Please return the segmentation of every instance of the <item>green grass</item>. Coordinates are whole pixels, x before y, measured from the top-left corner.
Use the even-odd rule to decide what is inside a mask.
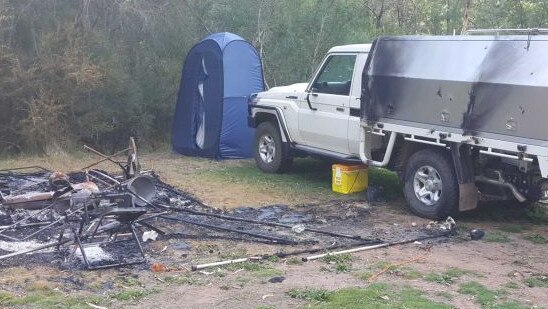
[[[271,262],[276,263],[280,261],[280,257],[279,257],[276,255],[272,255],[268,257],[268,261]]]
[[[521,233],[529,228],[523,225],[513,224],[507,224],[509,225],[505,225],[498,228],[501,231],[509,233]]]
[[[368,309],[372,308],[385,309],[393,308],[426,309],[451,308],[450,305],[430,300],[424,297],[422,292],[407,286],[403,287],[396,286],[383,283],[376,283],[370,285],[365,288],[346,288],[331,292],[323,290],[310,292],[294,292],[294,295],[301,296],[296,298],[306,299],[312,302],[305,307],[308,308],[359,308]]]
[[[539,287],[548,288],[548,275],[535,275],[537,276],[532,276],[526,279],[525,279],[524,283],[528,286],[531,287]]]
[[[116,277],[116,286],[121,287],[139,287],[143,286],[143,285],[138,278],[133,277],[123,275],[125,276],[120,276]]]
[[[341,195],[331,192],[332,172],[331,163],[319,160],[308,158],[297,158],[289,172],[282,174],[270,174],[264,173],[256,167],[254,163],[250,162],[243,162],[242,164],[209,171],[201,176],[206,177],[213,177],[225,181],[233,183],[242,183],[255,188],[268,188],[272,190],[283,192],[289,196],[317,196],[325,198],[335,198]],[[402,197],[401,185],[397,176],[395,173],[384,169],[374,168],[369,168],[369,185],[384,187],[384,199],[391,200]]]
[[[302,265],[303,263],[302,259],[297,257],[291,257],[287,259],[286,263],[289,265]]]
[[[511,242],[511,239],[505,234],[501,232],[497,231],[493,231],[491,232],[487,232],[483,239],[484,241],[489,242],[506,243]]]
[[[305,300],[309,301],[313,301],[320,302],[327,301],[329,298],[330,293],[328,290],[324,289],[319,289],[307,288],[305,289],[293,289],[287,292],[286,294],[292,298]]]
[[[509,281],[511,282],[508,282],[503,286],[510,289],[518,289],[520,288],[519,284],[515,283],[517,282]]]
[[[454,299],[453,293],[452,295],[451,293],[446,291],[441,291],[443,292],[438,292],[436,295],[440,297],[444,298],[450,301]]]
[[[412,280],[416,279],[423,278],[423,274],[420,272],[410,267],[403,267],[391,266],[392,264],[387,261],[381,261],[376,263],[364,270],[356,272],[353,274],[356,278],[367,281],[375,274],[389,266],[389,268],[385,274],[394,275],[405,279]]]
[[[31,292],[23,296],[16,296],[4,291],[0,291],[0,307],[9,306],[21,307],[22,306],[36,308],[53,309],[62,308],[89,309],[90,307],[88,303],[96,305],[106,305],[109,303],[108,298],[103,298],[98,296],[82,295],[76,295],[68,296],[61,292],[52,290],[41,290],[39,291]]]
[[[466,222],[470,223],[475,222],[486,222],[484,221],[501,222],[512,226],[508,228],[504,227],[498,228],[504,232],[515,233],[521,230],[530,229],[527,225],[531,223],[536,224],[548,224],[548,205],[539,204],[539,203],[533,205],[527,209],[522,205],[516,203],[506,202],[488,202],[480,204],[478,208],[470,212],[465,212],[459,215],[460,219],[460,222]]]
[[[128,290],[123,290],[110,295],[111,298],[115,300],[122,301],[133,301],[138,300],[151,294],[155,292],[154,290],[136,289],[126,289]]]
[[[327,263],[341,263],[348,262],[352,261],[353,258],[351,254],[341,254],[337,255],[328,255],[322,258],[323,261]]]
[[[465,274],[469,273],[468,271],[457,268],[451,268],[446,271],[442,273],[434,272],[427,274],[424,278],[426,281],[433,282],[445,285],[450,285],[454,283],[457,278],[459,278]]]
[[[244,263],[229,264],[222,267],[224,269],[234,271],[241,269],[251,272],[253,276],[260,277],[271,277],[283,275],[283,271],[272,267],[264,263],[256,262],[242,262]]]
[[[237,281],[239,286],[242,287],[244,286],[251,281],[251,278],[247,277],[239,277],[235,280]]]
[[[471,295],[475,297],[477,303],[481,305],[484,308],[490,308],[494,307],[497,303],[499,298],[503,293],[500,291],[494,291],[487,288],[481,284],[475,281],[473,282],[469,282],[461,284],[458,291],[459,293],[467,295]]]
[[[523,238],[535,244],[548,244],[548,239],[543,236],[539,234],[531,234],[526,236]]]
[[[458,292],[462,294],[475,296],[475,300],[482,308],[489,309],[495,308],[500,309],[522,309],[531,308],[531,306],[507,299],[505,290],[491,290],[481,284],[477,282],[468,282],[460,285]]]
[[[532,222],[536,224],[548,224],[548,205],[538,203],[534,205],[526,212],[526,217]]]
[[[226,167],[216,170],[212,170],[207,173],[206,177],[215,177],[219,179],[233,183],[242,183],[254,187],[264,188],[265,187],[278,191],[282,191],[289,195],[296,195],[303,194],[307,195],[314,194],[319,194],[322,196],[336,196],[331,191],[331,168],[328,163],[307,158],[302,159],[296,159],[292,168],[289,172],[282,174],[272,174],[264,173],[251,162],[245,162],[240,165]]]
[[[351,270],[351,266],[349,264],[343,263],[336,263],[335,266],[335,270],[337,273],[348,272]]]
[[[323,261],[330,264],[334,264],[334,269],[336,273],[348,272],[352,269],[351,268],[352,255],[348,254],[341,254],[339,255],[328,255],[323,258]]]
[[[368,172],[369,178],[369,185],[378,186],[383,188],[384,196],[385,200],[395,200],[403,197],[403,188],[401,183],[396,173],[392,171],[386,169],[378,168],[369,168]]]
[[[68,295],[62,292],[40,284],[31,284],[25,289],[29,292],[21,296],[17,296],[5,291],[0,291],[0,308],[7,306],[41,308],[47,309],[70,308],[80,309],[81,308],[89,309],[91,304],[102,306],[109,306],[115,301],[125,302],[138,300],[148,295],[156,292],[156,290],[134,289],[134,288],[117,291],[109,295],[101,296],[82,294],[76,294]]]
[[[182,285],[199,285],[200,283],[198,279],[186,276],[167,276],[163,278],[164,282],[171,284]]]

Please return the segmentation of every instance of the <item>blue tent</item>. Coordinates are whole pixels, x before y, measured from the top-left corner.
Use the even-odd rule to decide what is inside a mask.
[[[259,55],[255,48],[248,42],[237,35],[225,32],[211,35],[204,39],[193,47],[188,53],[184,64],[174,119],[172,138],[173,149],[180,154],[220,159],[225,158],[245,158],[253,156],[252,144],[254,131],[247,127],[247,111],[249,94],[264,91],[264,83],[262,67]]]

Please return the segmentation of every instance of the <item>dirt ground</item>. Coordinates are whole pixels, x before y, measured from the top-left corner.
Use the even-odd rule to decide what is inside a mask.
[[[190,265],[200,263],[293,250],[292,246],[279,246],[234,240],[167,238],[145,244],[149,264],[125,268],[96,271],[68,270],[53,265],[17,266],[2,267],[0,274],[0,307],[91,308],[247,308],[345,307],[330,304],[328,300],[308,295],[302,291],[335,291],[356,287],[365,289],[381,282],[395,288],[370,298],[349,301],[346,308],[369,308],[368,303],[384,302],[383,308],[423,308],[410,300],[397,301],[399,289],[412,288],[433,304],[427,308],[436,308],[445,304],[454,308],[539,308],[548,306],[548,226],[534,224],[523,215],[515,217],[500,214],[507,211],[495,206],[456,218],[459,235],[452,237],[360,252],[337,259],[323,259],[302,263],[299,256],[211,268],[196,272],[190,271]],[[297,186],[290,182],[300,175],[276,176],[285,181],[269,180],[263,183],[249,161],[213,161],[155,154],[142,157],[146,169],[153,169],[163,179],[212,207],[229,210],[244,206],[257,208],[269,205],[287,205],[298,210],[318,208],[314,213],[319,220],[319,227],[396,241],[412,238],[418,232],[434,226],[430,221],[412,215],[401,200],[367,202],[365,193],[341,197],[328,191],[329,178],[312,175]],[[85,156],[76,160],[25,159],[23,163],[44,165],[56,169],[74,169],[94,159]],[[474,228],[485,230],[486,236],[482,241],[470,241],[468,231]],[[0,161],[0,167],[22,165],[23,160]],[[160,263],[168,268],[163,272],[151,272],[152,263]],[[327,168],[323,163],[312,163],[312,168]],[[181,245],[191,245],[190,249],[181,249]],[[41,297],[44,301],[36,301],[31,297]]]

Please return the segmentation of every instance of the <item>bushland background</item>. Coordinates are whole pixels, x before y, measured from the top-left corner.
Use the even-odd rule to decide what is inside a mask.
[[[546,27],[548,23],[548,0],[256,0],[0,0],[0,155],[25,154],[53,154],[73,149],[85,142],[107,152],[127,145],[128,136],[135,136],[141,146],[152,150],[164,147],[169,141],[171,124],[180,78],[181,69],[186,53],[198,40],[211,33],[225,31],[237,33],[253,43],[263,58],[266,81],[269,87],[301,81],[306,81],[327,50],[334,45],[369,42],[380,34],[458,34],[469,28],[513,28]]]

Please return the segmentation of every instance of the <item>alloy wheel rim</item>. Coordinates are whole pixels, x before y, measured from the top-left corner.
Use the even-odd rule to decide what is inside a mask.
[[[272,136],[268,135],[264,135],[260,138],[259,145],[259,153],[261,158],[263,162],[267,163],[271,163],[274,159],[276,153],[276,149],[274,140]]]
[[[438,202],[441,197],[442,193],[442,180],[437,170],[430,166],[426,165],[419,168],[414,175],[413,184],[414,191],[416,196],[422,203],[426,205],[431,206]]]

